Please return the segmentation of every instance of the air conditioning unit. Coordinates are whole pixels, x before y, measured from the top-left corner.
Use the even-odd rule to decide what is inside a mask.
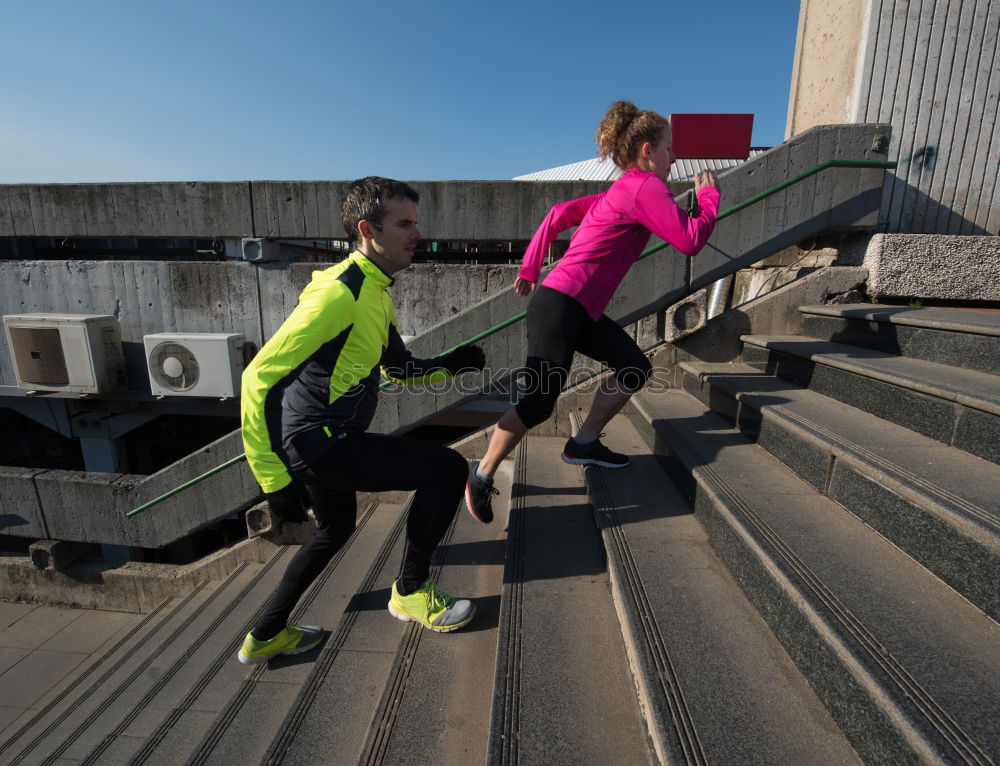
[[[241,333],[160,333],[143,336],[151,391],[156,396],[183,396],[227,399],[239,396],[241,374],[258,348]]]
[[[29,313],[3,316],[3,322],[19,388],[29,391],[87,394],[106,394],[126,387],[126,367],[122,349],[119,322],[113,315]]]

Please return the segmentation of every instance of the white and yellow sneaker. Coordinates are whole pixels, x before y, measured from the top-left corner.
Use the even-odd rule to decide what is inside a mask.
[[[475,614],[475,606],[467,599],[457,600],[439,589],[433,579],[428,578],[419,589],[406,596],[400,595],[397,587],[398,581],[393,583],[391,596],[388,606],[389,612],[398,619],[405,621],[415,621],[434,631],[441,632],[448,632],[456,630],[468,624]]]

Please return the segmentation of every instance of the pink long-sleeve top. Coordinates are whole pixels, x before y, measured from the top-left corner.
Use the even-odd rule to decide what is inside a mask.
[[[635,263],[653,233],[685,255],[693,256],[704,246],[714,229],[718,211],[720,195],[718,189],[711,187],[702,188],[698,193],[699,214],[692,218],[675,203],[666,184],[652,172],[631,169],[604,193],[569,201],[553,207],[535,233],[525,253],[518,277],[537,283],[547,249],[558,234],[574,226],[578,226],[567,251],[541,284],[577,299],[595,322],[599,319],[631,266]]]

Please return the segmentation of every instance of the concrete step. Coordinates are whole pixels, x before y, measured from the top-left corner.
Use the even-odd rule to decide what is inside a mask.
[[[31,741],[40,738],[48,727],[52,727],[74,707],[84,704],[121,665],[131,660],[137,661],[145,645],[154,640],[162,639],[163,633],[172,623],[186,619],[183,615],[197,608],[200,598],[204,598],[207,582],[200,582],[183,598],[165,599],[112,642],[94,655],[90,662],[83,663],[52,687],[48,686],[50,679],[43,673],[32,673],[20,679],[21,683],[16,686],[18,679],[5,678],[5,683],[10,684],[5,690],[6,704],[10,705],[13,700],[27,701],[25,711],[5,725],[0,738],[0,760],[5,763],[14,758],[22,758]]]
[[[745,335],[742,362],[760,370],[793,381],[820,393],[937,440],[996,463],[1000,463],[1000,378],[994,375],[802,336],[763,336]]]
[[[766,375],[749,366],[684,362],[684,390],[725,417],[745,435],[767,450],[819,491],[842,505],[910,554],[995,619],[1000,619],[1000,595],[996,580],[1000,565],[1000,467],[772,375]]]
[[[586,482],[606,550],[614,598],[647,725],[660,763],[859,764],[860,760],[823,705],[712,548],[705,531],[640,436],[624,416],[618,416],[606,428],[605,444],[631,457],[632,464],[624,470],[585,468]]]
[[[629,414],[640,433],[693,505],[715,548],[865,763],[939,762],[985,764],[1000,757],[1000,730],[993,703],[1000,698],[1000,626],[913,559],[833,501],[824,496],[689,395],[676,391],[634,396]]]
[[[515,467],[501,608],[487,764],[643,764],[652,760],[612,598],[604,553],[582,482],[581,469],[562,462],[560,455],[565,439],[529,436],[522,444]]]
[[[151,630],[120,647],[110,661],[106,671],[63,699],[32,727],[23,737],[26,742],[10,759],[10,763],[53,763],[66,759],[79,761],[108,741],[114,740],[135,714],[156,698],[157,692],[170,682],[185,665],[190,655],[197,652],[219,626],[220,618],[231,614],[241,595],[259,583],[268,581],[284,552],[280,550],[265,565],[243,564],[221,583],[208,583],[194,591],[182,606]]]
[[[1000,376],[1000,313],[945,309],[921,309],[863,304],[802,306],[802,334],[821,339],[983,372]]]
[[[115,751],[123,763],[177,763],[180,753],[187,757],[200,741],[229,736],[229,743],[262,740],[264,748],[270,739],[265,732],[277,729],[285,710],[275,711],[305,679],[320,650],[301,655],[280,657],[271,663],[247,668],[236,661],[236,654],[246,634],[262,613],[268,592],[257,592],[242,611],[238,628],[226,635],[221,631],[210,659],[201,663],[190,663],[178,677],[172,689],[166,690],[119,736],[126,741],[116,744]],[[290,619],[295,622],[330,626],[338,620],[356,585],[349,576],[353,569],[362,573],[400,511],[400,507],[374,502],[360,512],[356,532],[328,565],[304,596]],[[264,709],[269,715],[242,727],[236,723],[245,704],[258,690],[258,684],[274,693]]]

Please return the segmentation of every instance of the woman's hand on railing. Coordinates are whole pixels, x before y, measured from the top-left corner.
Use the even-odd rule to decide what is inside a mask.
[[[526,296],[536,289],[536,284],[520,277],[517,277],[514,285],[514,289],[517,294],[521,296]]]
[[[717,176],[710,170],[705,171],[700,173],[696,173],[694,179],[694,189],[696,195],[701,188],[718,188]]]

